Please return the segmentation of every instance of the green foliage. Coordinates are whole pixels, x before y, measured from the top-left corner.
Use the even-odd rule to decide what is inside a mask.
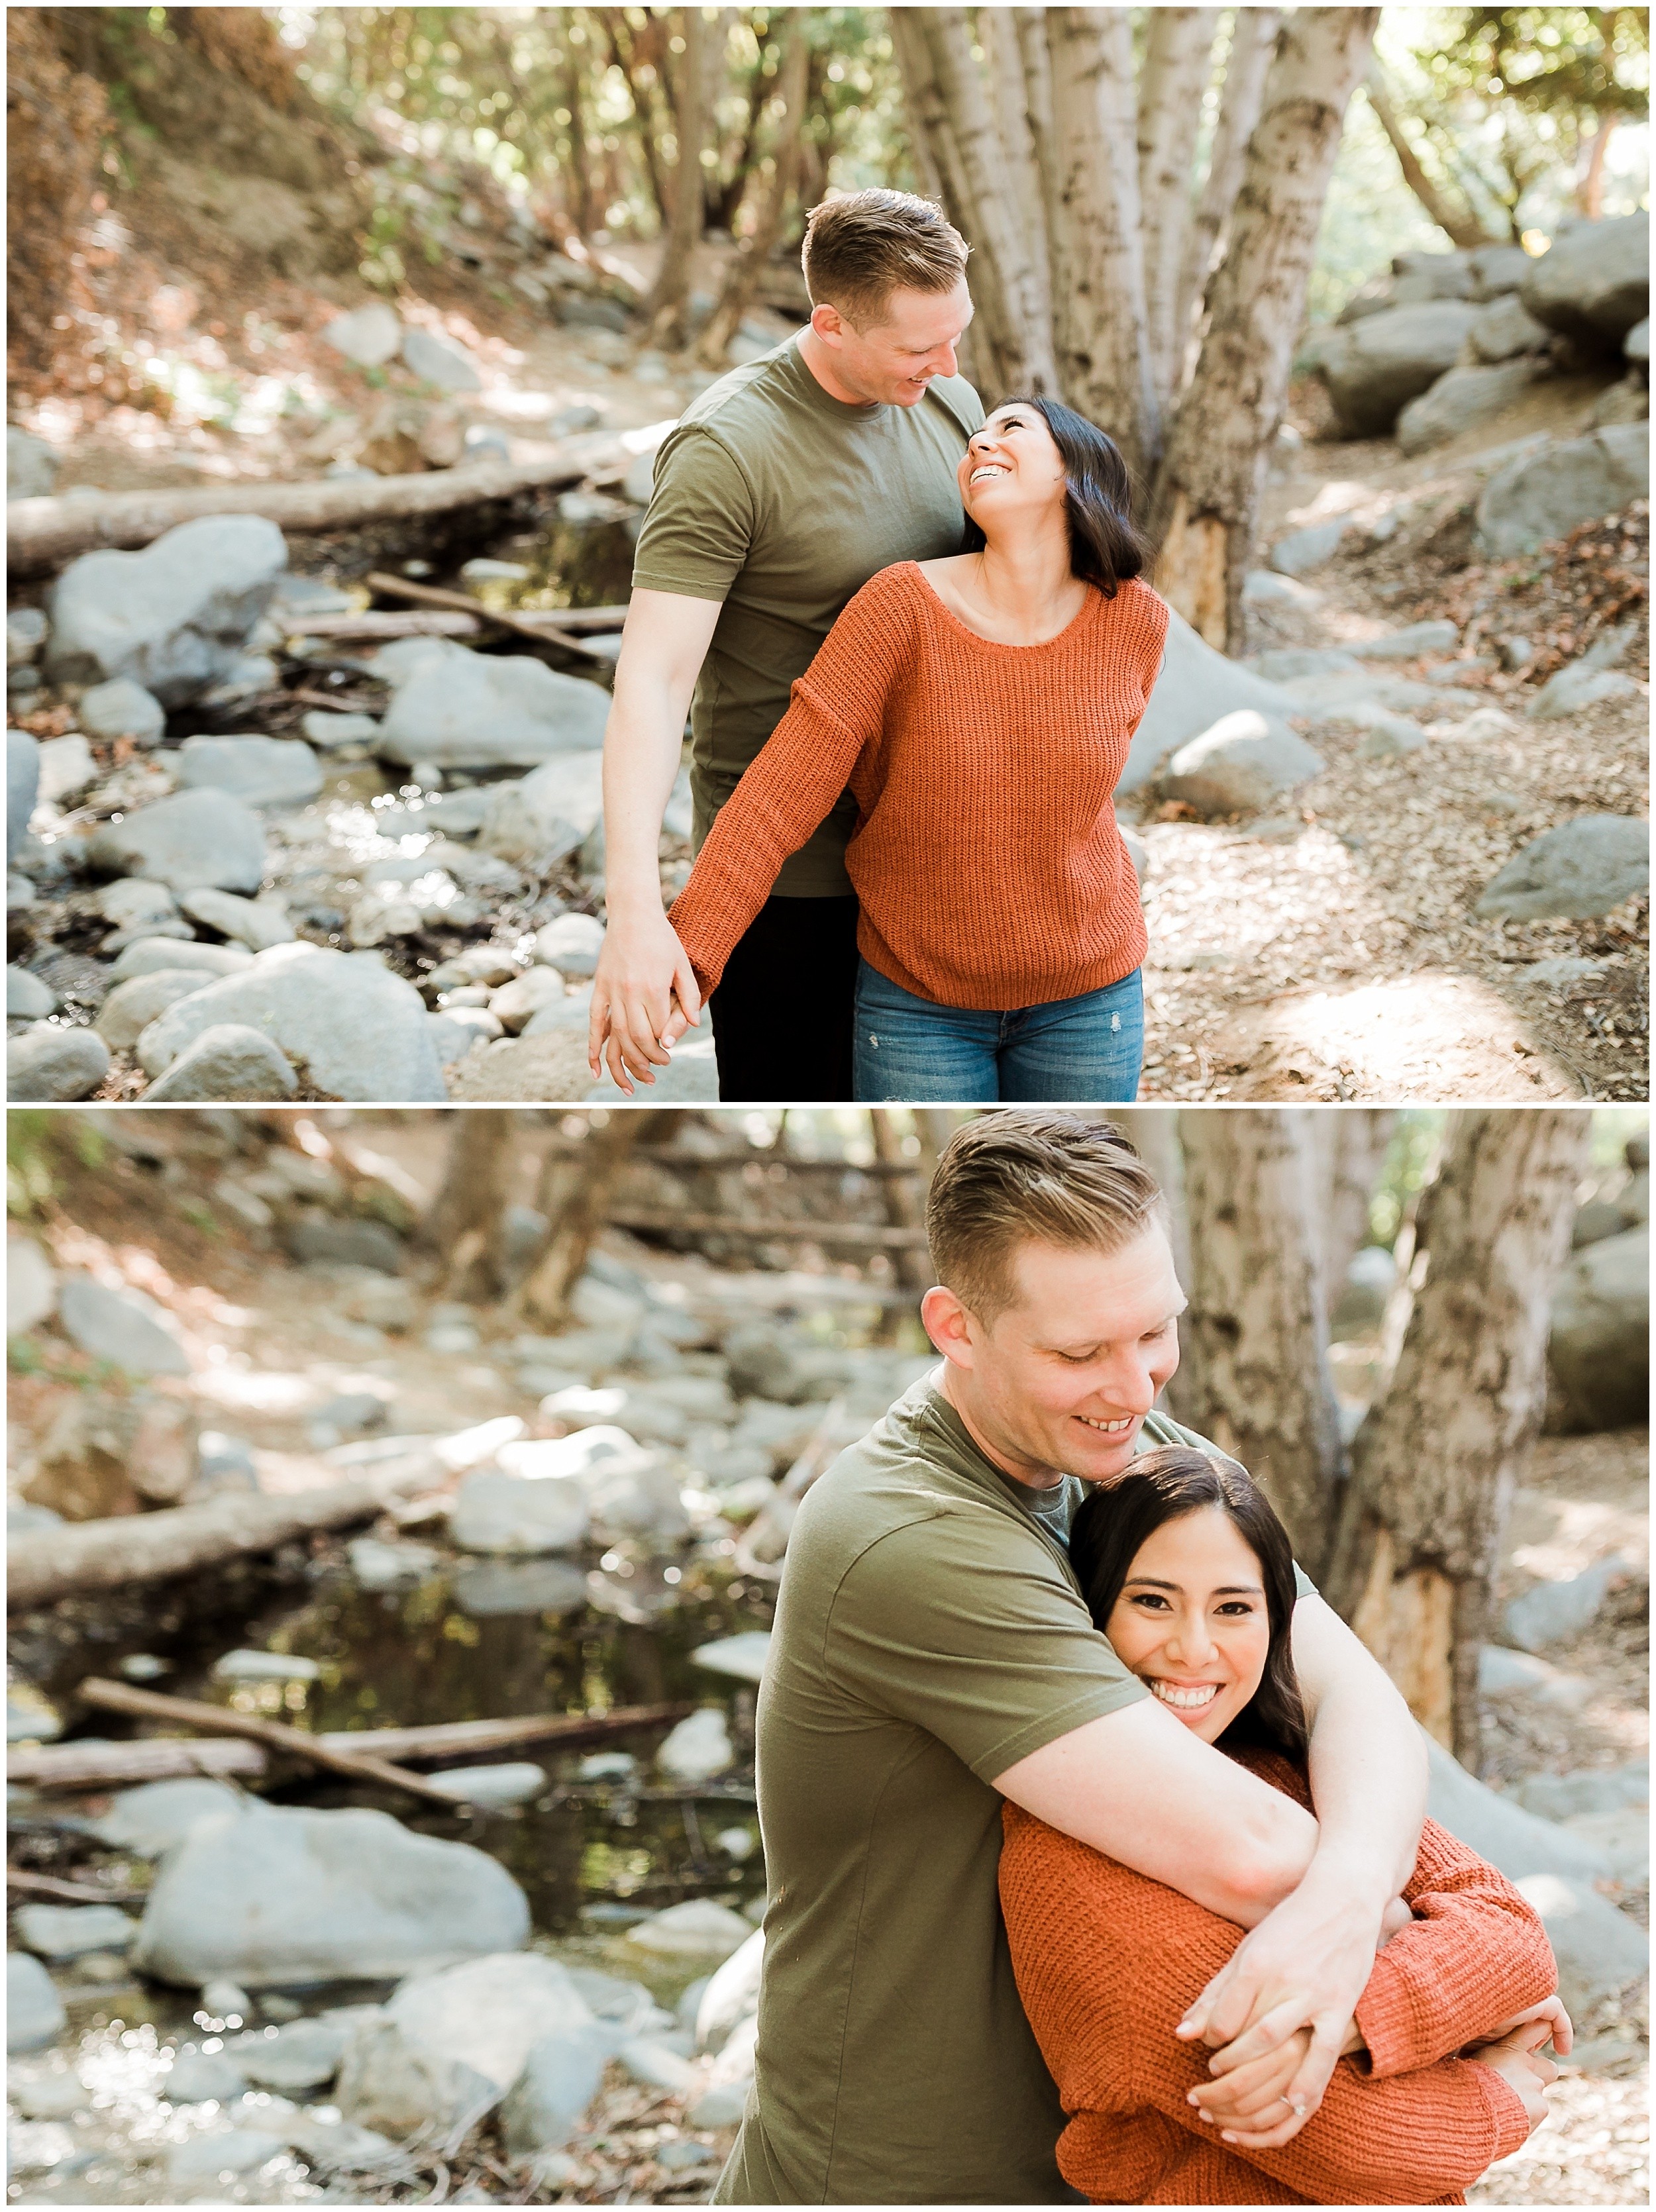
[[[1377,1185],[1370,1201],[1370,1241],[1391,1249],[1413,1200],[1426,1182],[1433,1164],[1446,1116],[1443,1109],[1410,1109],[1400,1113]]]

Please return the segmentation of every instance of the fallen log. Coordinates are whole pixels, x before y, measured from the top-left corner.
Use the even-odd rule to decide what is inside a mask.
[[[199,1776],[261,1777],[267,1769],[266,1753],[259,1744],[236,1740],[198,1741],[176,1738],[148,1738],[119,1742],[88,1739],[9,1750],[7,1763],[8,1779],[44,1789],[94,1789]]]
[[[590,659],[606,659],[576,636],[557,626],[557,617],[542,614],[532,622],[514,613],[486,608],[466,595],[439,587],[419,585],[384,573],[373,572],[365,580],[368,587],[387,595],[405,598],[423,607],[472,613],[478,619],[538,643],[550,642]]]
[[[333,1748],[314,1735],[265,1718],[92,1677],[78,1685],[79,1698],[96,1707],[142,1718],[155,1718],[213,1735],[242,1737],[307,1763],[356,1781],[398,1790],[452,1811],[458,1801],[423,1778],[371,1755],[355,1756]]]
[[[551,1714],[429,1724],[407,1728],[324,1733],[314,1740],[332,1749],[364,1751],[399,1759],[441,1759],[547,1742],[573,1748],[672,1723],[687,1717],[695,1708],[688,1702],[619,1708],[603,1714]]]
[[[575,443],[531,464],[486,463],[374,479],[312,480],[300,483],[244,482],[197,489],[113,493],[94,497],[52,495],[7,503],[8,560],[14,575],[49,571],[88,549],[142,547],[183,521],[213,514],[254,513],[289,532],[310,534],[376,521],[422,516],[583,482],[594,468],[629,465],[630,455],[616,437]]]
[[[149,1892],[131,1887],[107,1886],[95,1889],[58,1878],[7,1867],[7,1887],[9,1893],[74,1904],[115,1905],[145,1901]]]
[[[389,1493],[430,1482],[429,1471],[327,1486],[284,1497],[228,1495],[200,1504],[79,1523],[12,1538],[8,1546],[8,1609],[14,1613],[66,1596],[178,1577],[239,1556],[271,1551],[294,1538],[370,1519],[381,1510]]]
[[[477,635],[482,626],[476,616],[440,610],[411,611],[405,612],[384,610],[276,617],[286,635],[325,637],[342,641],[378,642],[411,635],[459,636]]]
[[[606,1209],[605,1218],[612,1226],[635,1231],[658,1232],[674,1230],[693,1235],[721,1235],[751,1242],[786,1241],[866,1247],[879,1249],[928,1249],[928,1240],[924,1230],[821,1221],[765,1219],[697,1212],[678,1212],[667,1208],[618,1207]]]

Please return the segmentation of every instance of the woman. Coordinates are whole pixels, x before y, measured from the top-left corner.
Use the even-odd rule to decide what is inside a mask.
[[[1203,2117],[1202,2090],[1213,2087],[1205,2047],[1178,2039],[1184,2014],[1239,1941],[1230,1923],[1008,1805],[1000,1888],[1019,1990],[1069,2118],[1057,2153],[1064,2177],[1096,2203],[1453,2203],[1492,2161],[1515,2151],[1544,2116],[1542,2092],[1556,2070],[1539,2052],[1549,2038],[1568,2052],[1570,2025],[1555,1995],[1555,1964],[1537,1916],[1506,1880],[1429,1820],[1394,1934],[1379,1953],[1322,2106],[1288,2142],[1279,2140],[1293,2112],[1282,2094],[1306,2053],[1308,2029],[1248,2069],[1240,2087],[1244,2126],[1219,2130]],[[1289,1540],[1263,1494],[1239,1468],[1190,1449],[1147,1454],[1117,1485],[1093,1490],[1075,1516],[1070,1559],[1094,1619],[1119,1656],[1175,1719],[1306,1805],[1306,1725],[1289,1652],[1295,1586]]]
[[[1169,610],[1139,577],[1145,556],[1129,517],[1128,471],[1109,438],[1056,401],[1023,398],[1001,405],[971,439],[958,470],[968,546],[959,556],[885,568],[850,600],[792,695],[792,705],[721,811],[671,917],[705,994],[768,894],[782,860],[805,841],[849,784],[861,811],[846,862],[861,904],[854,1085],[862,1101],[1132,1100],[1142,1060],[1143,928],[1136,877],[1110,804],[1161,661]]]

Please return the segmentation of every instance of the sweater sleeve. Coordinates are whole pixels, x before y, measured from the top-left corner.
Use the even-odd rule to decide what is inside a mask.
[[[1424,1827],[1414,1875],[1403,1894],[1416,1917],[1380,1950],[1355,2014],[1378,2078],[1429,2065],[1478,2038],[1503,2019],[1552,1994],[1558,1988],[1556,1962],[1539,1916],[1507,1879],[1430,1819]]]
[[[1060,2150],[1064,2175],[1096,2201],[1122,2203],[1123,2171],[1172,2129],[1240,2160],[1315,2203],[1423,2203],[1466,2186],[1527,2139],[1528,2124],[1520,2099],[1489,2068],[1455,2058],[1381,2081],[1349,2059],[1339,2062],[1320,2109],[1292,2142],[1275,2151],[1246,2151],[1223,2143],[1188,2101],[1190,2090],[1207,2079],[1208,2050],[1178,2042],[1174,2032],[1189,2005],[1233,1953],[1239,1930],[1184,1898],[1020,1814],[1008,1817],[1001,1889],[1016,1978],[1027,2014],[1071,2122]]]
[[[805,844],[844,791],[858,757],[883,732],[886,702],[898,675],[911,633],[911,605],[897,571],[882,571],[849,602],[805,672],[792,684],[788,708],[720,812],[696,862],[689,882],[668,914],[705,996],[716,988],[731,951],[757,915],[787,856]]]

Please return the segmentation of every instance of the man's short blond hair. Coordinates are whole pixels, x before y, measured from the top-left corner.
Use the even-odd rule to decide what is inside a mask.
[[[823,202],[810,211],[801,259],[813,305],[831,304],[858,331],[877,325],[892,292],[900,287],[937,295],[951,293],[964,276],[970,247],[936,204],[916,196],[885,188],[872,188]]]
[[[1126,1137],[1107,1122],[1066,1111],[1009,1109],[985,1114],[957,1131],[941,1155],[927,1200],[926,1227],[934,1264],[941,1279],[980,1321],[989,1325],[1017,1297],[1015,1263],[1018,1249],[1030,1241],[1108,1255],[1133,1242],[1159,1218],[1163,1197],[1155,1180]]]

